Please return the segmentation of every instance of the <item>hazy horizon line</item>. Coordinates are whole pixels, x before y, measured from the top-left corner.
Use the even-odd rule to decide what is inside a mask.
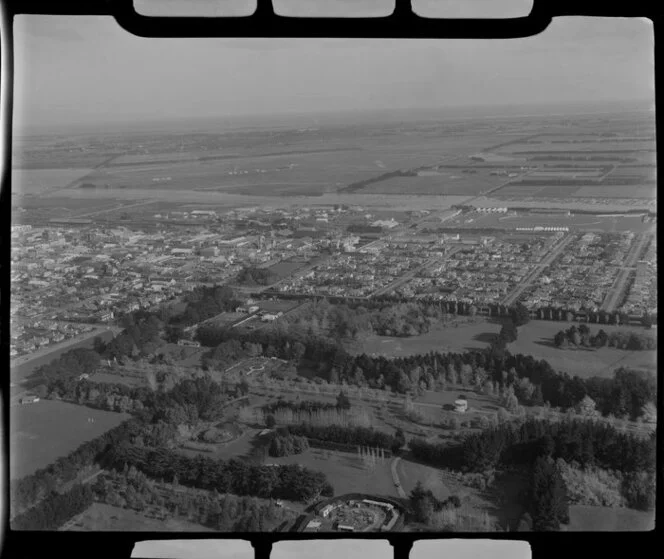
[[[267,121],[259,125],[254,121],[259,120],[271,121],[287,119],[328,119],[334,116],[385,116],[391,113],[396,118],[410,114],[426,114],[430,116],[438,115],[454,121],[455,117],[467,120],[478,118],[510,118],[548,116],[563,116],[567,113],[551,113],[551,109],[577,109],[568,114],[579,116],[583,115],[608,114],[607,107],[622,106],[638,112],[655,110],[655,106],[651,99],[628,99],[618,100],[530,103],[511,104],[501,103],[489,105],[455,105],[439,107],[426,107],[358,108],[345,109],[301,111],[260,112],[243,114],[180,116],[169,116],[162,118],[149,117],[143,120],[129,117],[125,120],[102,120],[62,125],[49,124],[45,125],[37,124],[22,125],[15,114],[13,120],[13,138],[46,135],[51,136],[75,131],[83,135],[86,131],[93,134],[92,128],[102,126],[117,128],[129,128],[134,132],[156,126],[160,128],[177,125],[206,123],[208,127],[220,123],[242,128],[260,128],[283,127],[283,123],[277,127],[273,121],[271,127]],[[527,112],[519,114],[512,113],[503,115],[485,113],[496,110],[522,110]],[[483,114],[471,115],[452,115],[466,111],[478,111]]]

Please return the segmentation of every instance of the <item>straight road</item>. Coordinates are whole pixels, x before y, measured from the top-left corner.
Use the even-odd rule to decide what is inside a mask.
[[[646,243],[651,239],[650,235],[642,234],[637,241],[633,243],[631,248],[619,273],[613,285],[607,294],[600,309],[609,312],[613,312],[619,303],[620,298],[624,292],[626,283],[630,275],[635,269],[639,257]]]
[[[554,260],[576,236],[573,234],[568,234],[560,243],[553,248],[549,252],[534,268],[523,281],[519,283],[515,289],[504,298],[501,304],[508,306],[513,304],[524,291],[536,280],[546,267],[550,265]]]

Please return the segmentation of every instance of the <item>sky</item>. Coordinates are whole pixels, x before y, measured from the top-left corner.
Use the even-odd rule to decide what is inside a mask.
[[[479,105],[525,105],[646,101],[653,100],[653,26],[647,19],[559,17],[541,34],[529,38],[501,40],[271,39],[153,39],[136,37],[121,29],[111,17],[22,15],[15,21],[15,123],[18,129],[106,123],[237,116],[389,109],[449,108]]]
[[[255,554],[253,547],[249,541],[241,540],[148,540],[135,543],[131,558],[196,559],[254,559]]]
[[[336,540],[286,541],[273,544],[270,559],[362,559],[373,558],[390,559],[394,556],[393,549],[389,542],[385,540],[370,540],[334,539]]]
[[[439,559],[443,556],[447,559],[533,559],[528,542],[522,541],[494,540],[487,539],[461,540],[445,539],[447,540],[424,540],[415,542],[411,550],[409,559]]]

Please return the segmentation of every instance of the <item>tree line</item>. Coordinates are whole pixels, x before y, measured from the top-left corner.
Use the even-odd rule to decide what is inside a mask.
[[[368,427],[354,426],[350,426],[346,427],[337,425],[321,426],[316,426],[305,423],[304,424],[288,426],[288,432],[294,435],[307,437],[311,441],[318,441],[336,443],[351,446],[363,446],[375,448],[381,448],[395,452],[399,450],[404,443],[404,439],[394,435]]]
[[[553,339],[554,344],[558,347],[566,347],[570,346],[594,348],[611,347],[630,351],[649,350],[653,350],[657,348],[657,341],[655,336],[646,333],[632,332],[623,332],[619,331],[608,334],[601,328],[596,334],[592,334],[590,329],[586,324],[582,324],[577,327],[574,325],[567,329],[561,330],[556,333]]]
[[[519,425],[508,423],[491,427],[480,432],[468,435],[461,444],[453,446],[431,443],[418,439],[411,440],[408,446],[415,457],[433,465],[469,472],[480,472],[513,465],[533,464],[538,457],[561,458],[569,463],[575,462],[584,467],[595,466],[604,469],[625,472],[654,472],[656,448],[654,434],[645,439],[619,432],[613,427],[599,422],[577,419],[554,422],[542,420],[529,419]]]
[[[70,490],[61,494],[54,492],[45,497],[40,504],[13,518],[10,525],[13,530],[56,530],[73,517],[85,511],[94,502],[94,492],[90,486],[82,485],[76,485]]]
[[[178,483],[184,486],[209,490],[215,489],[222,493],[231,493],[241,496],[251,496],[307,502],[314,501],[322,496],[333,496],[333,491],[324,474],[310,470],[299,465],[267,466],[251,464],[235,459],[224,461],[200,456],[192,458],[167,449],[149,449],[129,444],[121,444],[109,450],[104,457],[103,467],[122,470],[126,464],[135,468],[153,479],[162,479],[171,483]]]

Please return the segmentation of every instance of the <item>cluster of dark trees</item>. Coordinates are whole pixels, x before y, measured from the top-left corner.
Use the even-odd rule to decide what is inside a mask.
[[[531,465],[540,457],[561,458],[569,463],[575,462],[584,467],[594,466],[604,469],[623,472],[654,472],[656,448],[654,434],[646,439],[620,432],[613,427],[602,423],[578,419],[555,422],[529,419],[520,425],[511,423],[495,426],[478,433],[468,435],[461,444],[453,446],[429,443],[421,439],[411,439],[409,446],[414,456],[418,459],[437,466],[444,466],[466,472],[482,472],[502,466]]]
[[[76,485],[70,490],[61,494],[54,492],[45,497],[38,505],[13,518],[10,525],[13,530],[55,530],[60,527],[70,519],[86,510],[94,502],[94,492],[90,486]]]
[[[123,384],[97,383],[89,380],[63,379],[57,378],[45,385],[48,398],[57,398],[100,409],[139,414],[145,423],[156,423],[162,421],[170,424],[195,423],[200,419],[207,421],[217,419],[223,415],[223,407],[226,401],[244,394],[249,387],[240,384],[230,391],[226,386],[215,381],[208,375],[199,376],[194,379],[183,379],[167,391],[159,381],[160,372],[154,376],[160,387],[156,390],[150,387],[130,387]]]
[[[560,471],[552,460],[546,457],[538,457],[535,461],[531,476],[527,503],[532,521],[532,529],[539,532],[546,531],[560,531],[560,524],[569,524],[569,505],[566,485]]]
[[[302,424],[300,425],[293,425],[288,427],[288,432],[294,435],[307,437],[310,441],[318,441],[336,443],[351,446],[359,446],[375,448],[382,448],[395,452],[399,450],[403,444],[403,440],[387,433],[370,428],[357,426],[346,427],[337,425],[323,426],[316,426],[309,424]]]
[[[308,449],[309,447],[308,439],[303,436],[299,436],[289,433],[287,429],[283,430],[281,429],[272,436],[268,449],[269,456],[274,457],[279,457],[288,456],[296,454],[300,454]]]
[[[289,409],[295,412],[303,411],[310,412],[325,410],[336,409],[338,406],[332,403],[308,400],[296,402],[288,401],[279,401],[267,404],[262,407],[263,411],[267,414],[272,414],[281,409]]]
[[[161,335],[165,324],[158,318],[156,314],[145,311],[138,311],[127,315],[120,319],[124,330],[109,342],[105,344],[100,338],[96,338],[94,348],[104,359],[116,359],[121,360],[127,357],[135,357],[152,354],[162,344]]]
[[[434,513],[438,512],[446,508],[458,508],[462,505],[459,497],[455,495],[451,495],[448,499],[440,500],[436,497],[430,489],[425,489],[419,480],[409,496],[409,502],[414,520],[425,524],[429,523]]]
[[[30,378],[29,386],[34,387],[54,379],[63,379],[74,378],[84,374],[91,375],[97,370],[101,361],[100,356],[95,350],[84,348],[76,348],[63,353],[49,363],[38,367]]]
[[[55,462],[44,468],[38,470],[32,474],[11,482],[10,489],[10,508],[12,512],[20,512],[25,510],[45,498],[59,487],[68,482],[75,480],[81,470],[94,464],[110,448],[126,440],[132,440],[140,435],[142,430],[140,422],[135,419],[131,419],[95,438],[84,443],[65,457],[58,458]]]
[[[194,459],[166,449],[148,449],[125,443],[112,448],[104,455],[103,467],[123,470],[126,464],[134,467],[149,477],[196,488],[210,490],[215,489],[221,493],[231,493],[242,496],[251,496],[309,502],[324,496],[333,496],[333,491],[324,474],[307,469],[298,465],[276,466],[266,466],[249,464],[241,460],[222,461],[200,456]]]
[[[275,282],[279,279],[279,275],[267,268],[245,267],[239,273],[236,278],[236,282],[241,285],[254,286],[266,286]]]
[[[444,313],[439,305],[433,305],[411,302],[388,303],[381,300],[369,300],[358,303],[345,302],[332,304],[325,298],[303,306],[296,315],[292,315],[289,321],[290,325],[311,334],[328,336],[338,340],[352,340],[371,332],[384,336],[406,337],[427,333],[432,325],[441,321]]]
[[[169,323],[174,326],[190,326],[213,317],[223,312],[233,312],[238,306],[242,305],[242,301],[238,298],[234,290],[227,286],[215,286],[211,287],[203,286],[198,286],[185,298],[186,306],[184,312],[171,318]]]
[[[261,503],[256,498],[247,496],[241,497],[230,494],[220,495],[216,490],[206,491],[184,490],[180,487],[156,483],[132,466],[122,472],[113,471],[99,476],[93,488],[98,501],[143,512],[148,507],[156,509],[162,516],[185,517],[189,520],[219,531],[267,531],[269,523],[279,522],[287,515],[284,509],[276,506],[275,502]]]
[[[565,347],[569,345],[580,347],[600,348],[608,346],[631,351],[646,350],[653,350],[657,348],[657,342],[656,337],[645,333],[631,332],[613,332],[608,334],[601,328],[594,336],[586,324],[581,324],[577,327],[574,325],[567,329],[558,331],[553,340],[556,347]]]

